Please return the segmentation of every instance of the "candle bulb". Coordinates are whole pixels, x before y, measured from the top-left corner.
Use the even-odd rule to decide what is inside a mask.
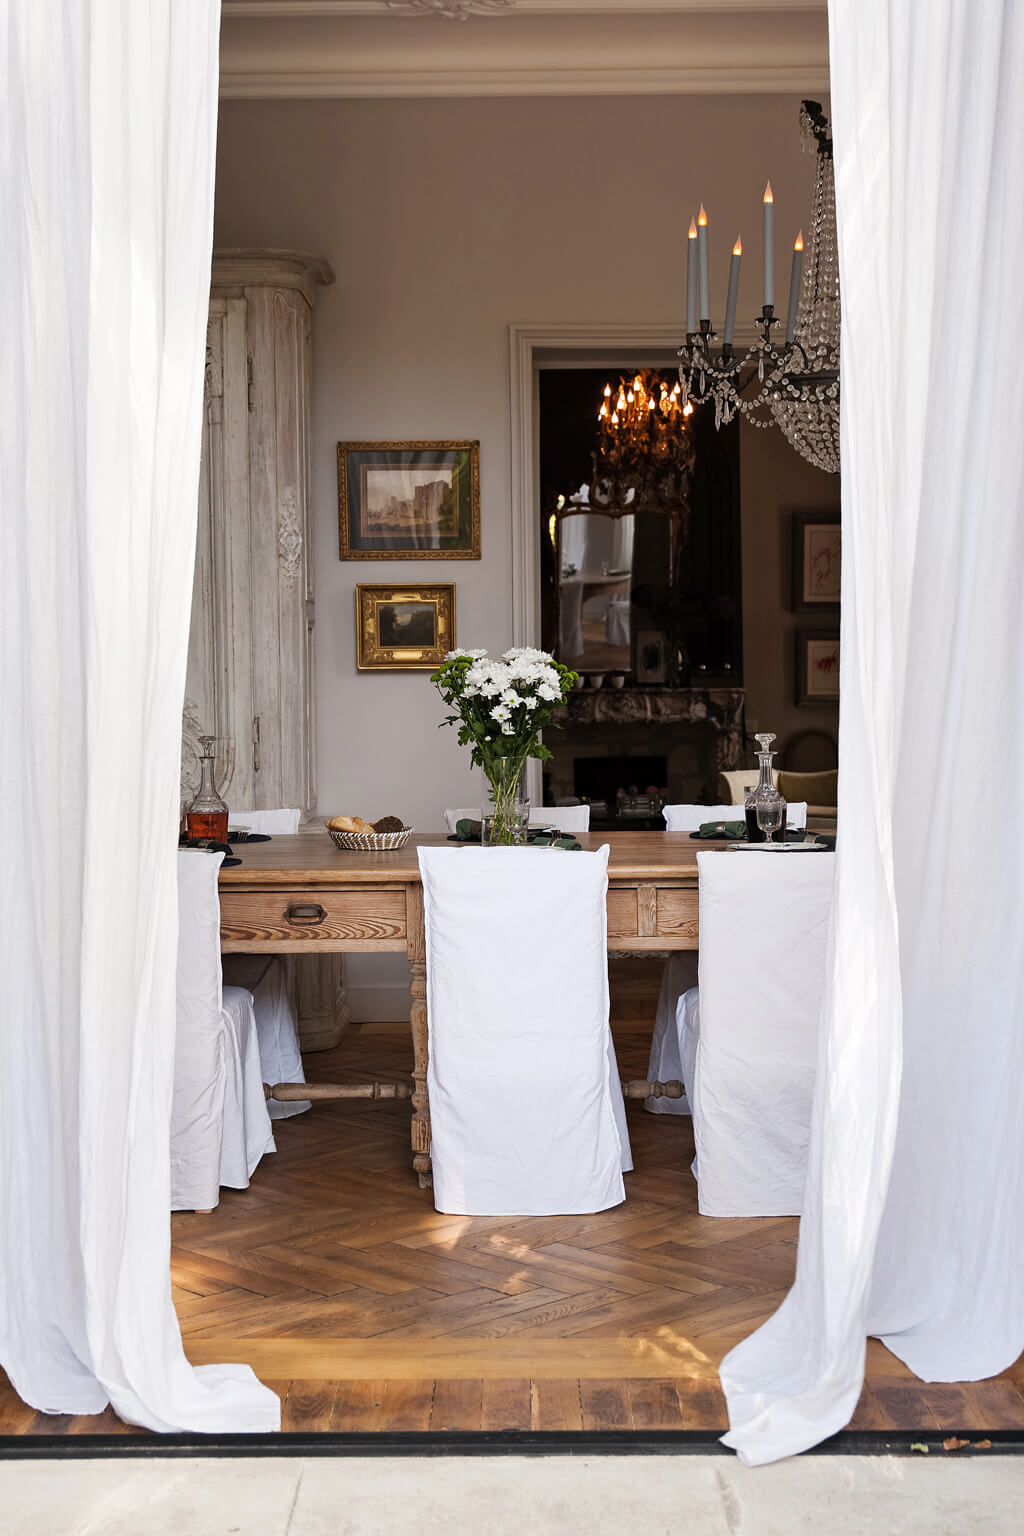
[[[708,257],[708,218],[702,203],[698,216],[699,297],[701,322],[710,320]]]
[[[698,237],[695,220],[691,218],[687,242],[686,322],[686,331],[688,335],[695,333],[697,328],[697,241]]]
[[[763,306],[772,306],[774,302],[773,223],[773,195],[770,180],[766,185],[763,201],[764,278]]]
[[[803,252],[804,246],[801,230],[794,244],[792,262],[786,334],[786,344],[792,343],[795,337],[795,329],[802,271]]]
[[[738,236],[732,251],[730,266],[724,333],[724,344],[730,347],[733,341],[742,249],[741,238]]]

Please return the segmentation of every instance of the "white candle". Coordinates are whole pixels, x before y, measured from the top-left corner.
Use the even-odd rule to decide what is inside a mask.
[[[741,238],[738,236],[732,251],[730,266],[724,334],[725,345],[731,345],[733,340],[738,293],[738,287],[742,249]]]
[[[700,291],[700,321],[710,320],[708,254],[708,219],[703,204],[701,204],[697,220],[698,226],[699,283]]]
[[[786,344],[794,341],[797,310],[799,298],[804,244],[801,230],[794,244],[792,262],[786,334]]]
[[[698,265],[697,248],[698,233],[695,221],[691,218],[687,242],[686,316],[686,332],[689,336],[697,331],[697,269]]]
[[[763,306],[772,306],[774,302],[773,225],[773,195],[770,180],[766,185],[763,201],[764,280]]]

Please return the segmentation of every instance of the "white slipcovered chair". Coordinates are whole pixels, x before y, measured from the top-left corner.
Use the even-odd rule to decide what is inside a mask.
[[[631,1167],[622,1096],[609,1027],[606,902],[608,846],[591,853],[520,848],[419,848],[424,898],[430,1048],[428,1072],[435,1206],[442,1212],[469,1215],[555,1215],[600,1211],[625,1199],[622,1171]]]
[[[300,1046],[295,998],[295,964],[292,956],[228,955],[223,957],[224,982],[249,989],[253,996],[263,1078],[268,1084],[305,1082]],[[299,831],[300,811],[294,808],[229,812],[229,825],[245,825],[253,834],[290,835]],[[268,1106],[271,1119],[282,1119],[302,1113],[311,1107],[308,1100],[287,1103],[270,1100]]]
[[[677,1003],[675,1048],[693,1117],[699,1211],[704,1215],[738,1217],[800,1215],[802,1208],[835,857],[830,853],[751,853],[698,853],[700,945],[697,988],[684,992]],[[652,1050],[652,1068],[664,1060],[658,1040]]]
[[[702,824],[714,821],[738,821],[744,819],[742,803],[736,804],[703,805],[691,804],[667,805],[662,808],[667,831],[697,832]],[[786,814],[787,827],[805,828],[807,820],[807,802],[787,803]]]
[[[609,602],[605,617],[605,640],[608,645],[620,647],[628,647],[630,643],[630,599],[626,597],[612,597]]]
[[[276,1149],[264,1094],[252,997],[244,988],[222,986],[220,955],[220,912],[217,882],[223,854],[183,850],[178,853],[179,932],[177,974],[177,1018],[171,1126],[171,1210],[211,1211],[218,1204],[220,1186],[244,1189],[262,1156]]]
[[[590,805],[551,807],[545,806],[531,807],[530,826],[556,826],[562,833],[575,835],[589,831],[590,817]],[[481,807],[469,808],[446,808],[444,814],[447,831],[451,834],[455,834],[459,819],[481,820]]]

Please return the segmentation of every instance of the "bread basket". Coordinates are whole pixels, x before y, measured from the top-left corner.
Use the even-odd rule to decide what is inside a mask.
[[[361,833],[338,830],[327,826],[326,829],[337,847],[344,851],[392,851],[402,848],[407,842],[413,831],[413,827],[406,827],[397,832],[377,833]]]

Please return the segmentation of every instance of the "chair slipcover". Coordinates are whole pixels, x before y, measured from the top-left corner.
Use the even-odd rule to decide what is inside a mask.
[[[222,957],[223,982],[249,990],[253,996],[263,1080],[268,1084],[305,1082],[300,1045],[295,997],[295,966],[293,956],[230,955]],[[228,816],[230,825],[246,825],[253,834],[290,835],[299,831],[300,810],[291,808],[280,809],[231,811]],[[267,1104],[271,1119],[287,1118],[304,1112],[311,1107],[310,1101],[280,1102],[271,1099]]]
[[[799,1215],[802,1209],[821,1007],[824,991],[826,942],[835,860],[832,853],[746,857],[741,853],[699,853],[699,998],[691,989],[678,1004],[679,1053],[693,1117],[699,1209],[705,1215],[739,1217]]]
[[[219,946],[220,914],[217,880],[223,855],[187,850],[178,853],[179,930],[177,976],[177,1019],[171,1127],[171,1210],[209,1210],[218,1204],[220,1187],[245,1188],[261,1156],[276,1149],[264,1094],[252,999],[244,989],[222,986]]]
[[[608,645],[622,647],[630,646],[630,611],[631,607],[629,598],[613,597],[609,602],[605,617],[605,640]]]
[[[679,1080],[687,1083],[680,1052],[680,1036],[677,1026],[677,1009],[681,997],[692,991],[695,995],[698,958],[697,951],[672,952],[664,968],[657,1005],[648,1070],[648,1080],[664,1082]],[[644,1100],[645,1109],[653,1113],[690,1116],[691,1110],[686,1094],[680,1100],[654,1095]]]
[[[435,1206],[443,1212],[472,1215],[549,1215],[591,1212],[621,1203],[625,1196],[621,1170],[631,1166],[622,1099],[609,1028],[606,901],[608,846],[591,853],[517,848],[419,848],[424,897],[430,1042],[428,1076],[431,1111]]]
[[[531,807],[530,826],[554,826],[564,833],[578,834],[589,831],[590,817],[590,805],[583,805],[553,807],[543,806]],[[447,808],[444,812],[446,827],[449,834],[455,834],[459,819],[481,820],[481,807],[469,808]]]
[[[697,832],[702,824],[713,821],[736,821],[742,819],[738,812],[742,807],[741,803],[709,806],[692,804],[667,805],[662,808],[667,831]],[[787,803],[786,812],[787,825],[799,828],[806,828],[807,806],[805,802]]]

